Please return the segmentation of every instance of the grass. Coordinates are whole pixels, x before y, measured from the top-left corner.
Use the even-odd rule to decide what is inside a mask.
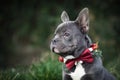
[[[42,62],[37,63],[33,64],[29,67],[21,67],[13,68],[8,70],[2,71],[0,71],[0,80],[62,80],[62,74],[61,70],[62,72],[61,68],[62,70],[61,66],[62,66],[60,62],[57,61],[57,59],[53,59],[49,58],[48,59]],[[107,69],[116,76],[118,80],[120,80],[120,71],[119,73],[120,69],[120,65],[119,60],[120,62],[120,56],[108,64],[106,66]]]
[[[19,67],[15,68],[17,69],[12,68],[14,69],[10,69],[5,71],[0,71],[0,80],[61,80],[62,78],[61,72],[62,74],[61,69],[62,69],[61,67],[61,63],[57,61],[55,60],[57,59],[51,60],[53,59],[49,59],[44,62],[36,63],[37,64],[33,64],[28,68],[21,67],[23,68]]]
[[[106,67],[112,74],[116,76],[117,80],[120,80],[120,54],[117,58],[108,64],[107,63]]]

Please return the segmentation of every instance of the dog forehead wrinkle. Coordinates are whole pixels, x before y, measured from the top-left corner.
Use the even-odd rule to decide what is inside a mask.
[[[74,23],[74,21],[66,21],[68,22],[64,22],[59,25],[58,26],[56,30],[55,29],[55,33],[59,33],[61,31],[66,31],[67,28],[68,30],[68,26],[70,30],[71,29],[72,31],[71,27],[72,28],[71,24],[72,26]]]
[[[58,26],[55,31],[55,34],[59,33],[62,29],[62,27],[65,25],[62,23],[59,25]]]

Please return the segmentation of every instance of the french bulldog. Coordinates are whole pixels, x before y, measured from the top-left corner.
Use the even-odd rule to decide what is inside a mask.
[[[87,34],[89,30],[89,12],[88,8],[84,8],[83,11],[82,9],[75,21],[70,21],[68,14],[64,11],[62,12],[61,17],[62,23],[58,25],[56,29],[54,34],[54,38],[52,39],[50,47],[53,52],[61,56],[62,62],[64,63],[63,66],[63,73],[62,79],[65,80],[116,80],[114,76],[111,74],[103,67],[101,57],[97,57],[93,55],[93,50],[97,49],[93,46],[90,38]],[[92,47],[91,46],[92,44]]]

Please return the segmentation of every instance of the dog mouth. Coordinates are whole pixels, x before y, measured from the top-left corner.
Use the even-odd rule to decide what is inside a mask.
[[[60,51],[55,47],[53,47],[52,50],[54,53],[60,53]]]
[[[69,50],[69,51],[60,51],[61,49],[58,48],[56,47],[52,47],[52,49],[51,49],[53,53],[55,53],[63,57],[66,57],[67,55],[72,55],[73,51],[71,51]],[[65,49],[65,48],[64,48]],[[62,50],[63,50],[63,49]]]

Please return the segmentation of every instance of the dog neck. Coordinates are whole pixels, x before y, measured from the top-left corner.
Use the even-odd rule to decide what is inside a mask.
[[[92,63],[94,60],[93,55],[91,53],[98,48],[98,45],[96,44],[92,44],[90,48],[85,49],[78,58],[75,58],[72,56],[66,57],[68,58],[72,58],[74,59],[68,59],[60,57],[59,56],[59,61],[64,62],[66,66],[68,69],[69,70],[76,64],[74,63],[81,61],[81,62]]]

